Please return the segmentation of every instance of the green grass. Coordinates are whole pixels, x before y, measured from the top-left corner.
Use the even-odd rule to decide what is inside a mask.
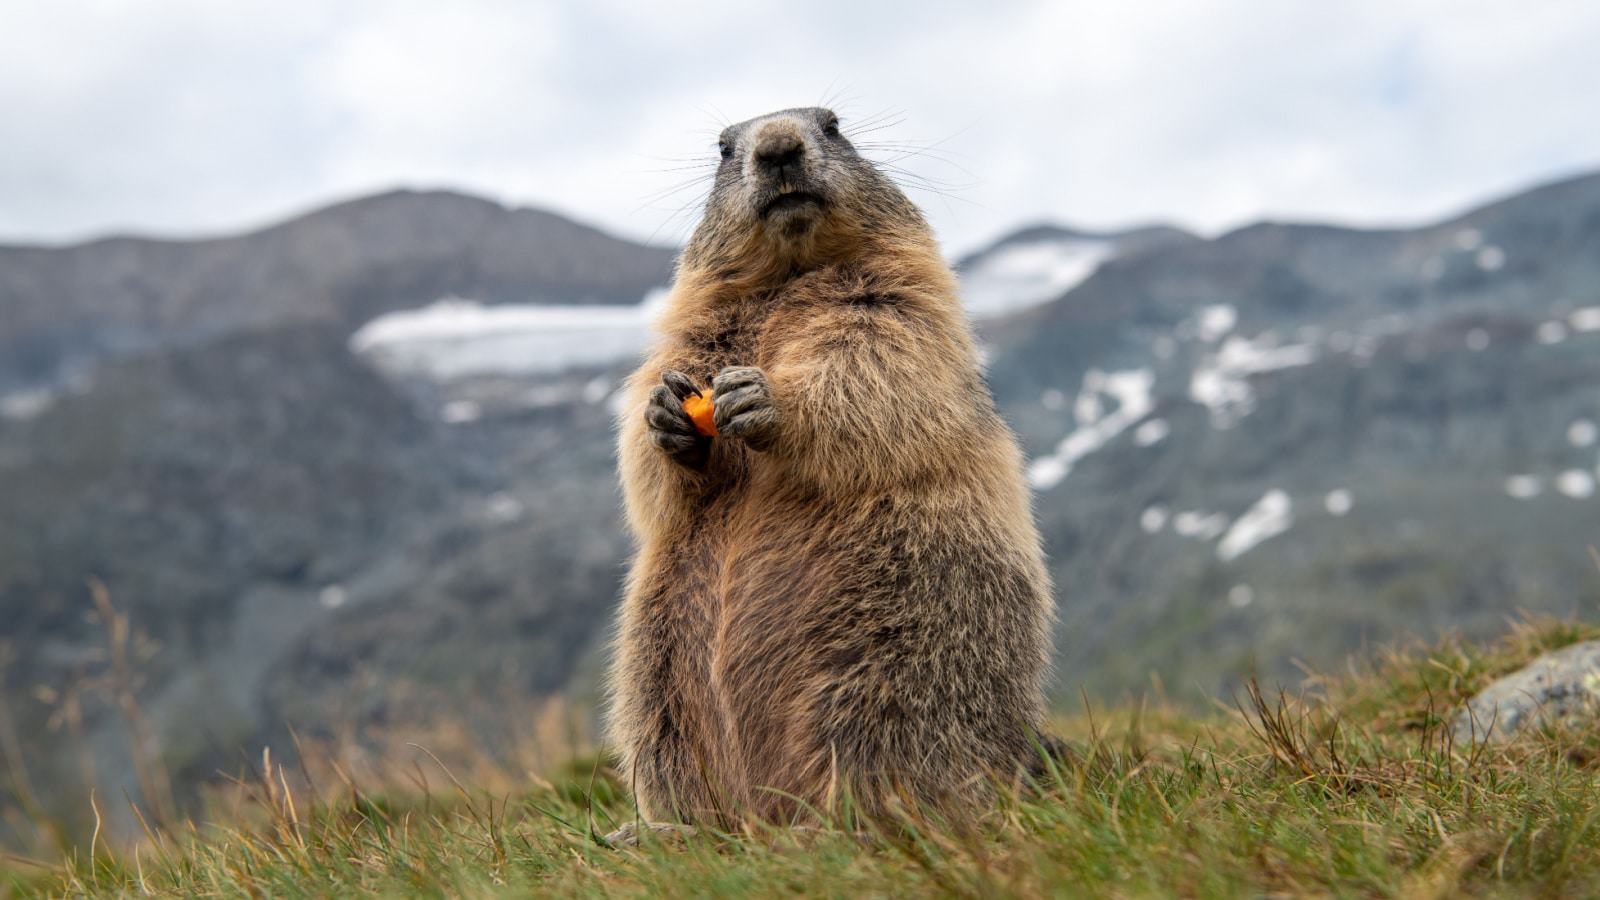
[[[1457,704],[1493,678],[1517,668],[1542,650],[1600,636],[1600,628],[1566,622],[1525,623],[1493,648],[1457,642],[1387,654],[1339,677],[1312,678],[1303,696],[1256,689],[1203,715],[1159,704],[1095,709],[1058,724],[1083,752],[1036,787],[1008,790],[996,805],[963,822],[907,821],[864,842],[853,830],[792,832],[774,828],[729,835],[704,830],[683,840],[612,850],[597,837],[633,816],[623,787],[595,759],[575,760],[556,778],[526,778],[527,789],[499,796],[455,783],[435,766],[434,787],[342,785],[311,795],[307,777],[268,766],[237,788],[235,802],[216,823],[151,836],[136,848],[84,847],[56,866],[11,863],[0,895],[292,897],[363,895],[443,897],[598,896],[608,897],[798,895],[838,896],[1396,896],[1576,896],[1600,894],[1600,820],[1594,762],[1600,755],[1600,729],[1541,733],[1493,751],[1451,745],[1446,719]]]

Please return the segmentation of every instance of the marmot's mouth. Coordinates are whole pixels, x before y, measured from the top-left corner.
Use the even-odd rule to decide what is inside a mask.
[[[777,196],[765,204],[761,210],[762,217],[769,217],[775,214],[794,211],[806,207],[819,208],[825,205],[824,199],[816,194],[800,191],[795,191]]]

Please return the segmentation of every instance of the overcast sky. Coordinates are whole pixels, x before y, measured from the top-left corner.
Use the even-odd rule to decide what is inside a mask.
[[[332,201],[399,186],[447,187],[556,211],[630,238],[677,244],[693,220],[680,212],[700,197],[695,163],[711,159],[719,126],[774,109],[833,99],[846,122],[885,124],[863,137],[925,151],[897,163],[943,190],[914,192],[952,254],[968,251],[1018,225],[1043,220],[1106,228],[1160,219],[1212,233],[1265,217],[1360,224],[1421,223],[1542,181],[1600,168],[1600,1],[1327,0],[1002,0],[889,4],[855,0],[662,2],[658,0],[438,0],[4,0],[0,5],[0,241],[61,243],[112,233],[194,236],[251,229]],[[890,161],[898,150],[881,146],[870,155]]]

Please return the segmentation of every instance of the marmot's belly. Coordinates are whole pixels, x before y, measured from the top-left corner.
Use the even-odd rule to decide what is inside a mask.
[[[726,736],[741,758],[749,783],[784,788],[827,758],[832,721],[864,692],[900,710],[963,707],[968,722],[980,720],[1001,707],[970,692],[974,684],[1014,681],[1000,670],[1028,663],[995,653],[1003,634],[1028,634],[1038,606],[1036,587],[1019,561],[997,551],[983,523],[937,516],[901,496],[891,506],[866,501],[850,510],[785,511],[775,506],[757,509],[748,519],[730,516],[727,531],[716,536],[721,546],[711,678]],[[994,669],[989,676],[959,684],[933,670],[944,664],[971,673]]]
[[[792,506],[752,498],[701,536],[713,544],[719,571],[711,581],[719,674],[756,679],[768,668],[782,669],[789,677],[820,677],[859,664],[861,648],[892,646],[897,635],[909,638],[932,629],[942,631],[946,652],[961,652],[972,626],[983,632],[981,620],[1033,616],[1040,602],[1025,550],[1006,547],[1002,530],[972,516],[952,516],[940,501],[905,494],[830,506],[813,501]],[[976,652],[988,652],[992,647],[971,647]]]

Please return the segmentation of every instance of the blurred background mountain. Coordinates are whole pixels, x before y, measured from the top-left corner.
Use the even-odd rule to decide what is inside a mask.
[[[264,744],[292,755],[293,736],[360,741],[450,718],[479,729],[491,754],[506,698],[565,695],[590,709],[627,552],[611,449],[617,387],[646,341],[673,251],[617,239],[557,216],[446,192],[394,192],[338,205],[243,236],[199,241],[106,240],[67,247],[0,247],[0,661],[0,742],[13,802],[70,803],[87,783],[138,794],[138,755],[110,679],[131,679],[152,742],[183,797]],[[1600,537],[1600,175],[1552,183],[1425,228],[1372,230],[1265,222],[1206,239],[1169,226],[1094,233],[1049,224],[1023,228],[958,263],[996,397],[1023,443],[1059,599],[1058,695],[1111,698],[1153,686],[1191,702],[1221,695],[1251,670],[1286,682],[1370,644],[1454,629],[1487,636],[1519,611],[1593,614],[1600,588],[1592,547]],[[90,584],[101,583],[132,630],[120,649]]]

